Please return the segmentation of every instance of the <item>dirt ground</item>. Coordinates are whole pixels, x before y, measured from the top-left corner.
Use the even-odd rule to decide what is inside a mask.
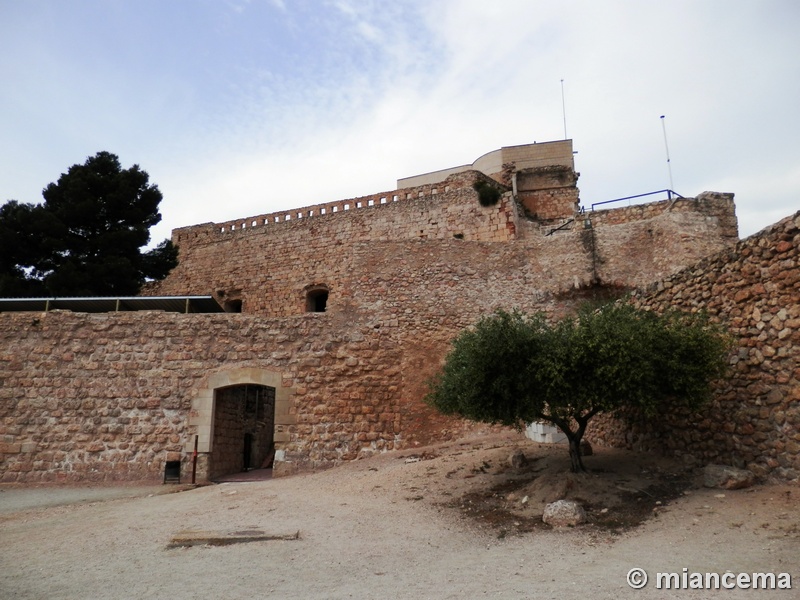
[[[478,437],[361,460],[320,473],[258,482],[217,484],[189,489],[185,486],[128,486],[120,488],[0,488],[0,598],[40,599],[327,598],[467,599],[475,598],[600,599],[655,598],[800,598],[800,487],[771,485],[735,491],[702,488],[697,474],[672,461],[623,451],[598,448],[584,459],[590,473],[570,475],[566,447],[535,444],[513,433]],[[657,590],[656,572],[683,572],[791,573],[792,590]],[[540,522],[545,503],[561,498],[578,499],[587,509],[588,524],[556,531]],[[189,530],[221,535],[259,533],[298,539],[252,541],[245,543],[169,548],[173,539]],[[646,570],[651,582],[637,591],[625,579],[634,566]],[[514,469],[507,460],[515,448],[523,449],[528,463]]]

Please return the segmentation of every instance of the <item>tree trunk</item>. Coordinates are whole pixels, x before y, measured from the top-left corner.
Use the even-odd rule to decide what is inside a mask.
[[[573,431],[569,426],[568,421],[550,416],[538,415],[539,417],[552,423],[560,429],[565,434],[569,441],[569,452],[571,464],[571,472],[578,473],[587,471],[583,463],[581,454],[580,445],[589,420],[598,411],[594,410],[586,415],[573,417],[578,424],[577,431]]]
[[[586,472],[586,469],[582,461],[580,446],[582,435],[579,437],[573,434],[568,436],[569,442],[569,452],[571,463],[571,472],[577,473],[582,472]]]

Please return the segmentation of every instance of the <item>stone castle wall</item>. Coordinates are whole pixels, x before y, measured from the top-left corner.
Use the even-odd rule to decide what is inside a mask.
[[[167,279],[147,290],[147,295],[214,294],[221,303],[233,298],[242,301],[242,311],[267,316],[288,316],[306,312],[306,291],[323,285],[329,292],[329,311],[371,304],[374,292],[355,292],[371,285],[373,262],[405,272],[404,261],[412,261],[419,270],[405,273],[396,284],[419,279],[416,274],[430,269],[415,259],[419,256],[435,258],[441,252],[450,265],[480,272],[478,278],[462,275],[450,280],[447,288],[465,288],[471,281],[480,290],[487,279],[509,281],[508,286],[493,295],[504,305],[523,288],[529,296],[601,283],[624,287],[640,286],[664,277],[697,260],[730,246],[738,240],[733,199],[731,194],[705,194],[696,199],[657,202],[641,207],[628,207],[578,214],[563,227],[524,216],[526,211],[507,192],[496,207],[480,207],[472,183],[483,175],[473,171],[452,176],[440,192],[371,206],[325,213],[310,217],[274,222],[272,218],[248,218],[240,223],[268,221],[267,225],[232,228],[232,223],[208,224],[175,230],[172,240],[180,247],[180,263]],[[440,311],[440,304],[431,301],[421,314]],[[433,297],[441,292],[422,286]],[[375,197],[390,198],[399,194],[383,194]],[[389,299],[413,297],[408,295],[394,295]],[[363,257],[364,264],[355,263],[356,256]],[[381,281],[374,282],[375,290],[381,289]],[[340,202],[355,206],[353,201]]]
[[[677,264],[687,265],[732,246],[739,240],[732,194],[706,193],[694,198],[662,201],[641,205],[587,213],[596,234],[593,238],[596,271],[598,279],[608,284],[642,286],[674,274]]]
[[[313,211],[315,215],[287,220],[281,216],[255,217],[237,221],[240,225],[233,229],[234,223],[200,225],[176,230],[172,239],[180,248],[180,263],[167,279],[148,291],[148,295],[193,294],[214,294],[222,301],[233,296],[242,300],[242,311],[270,316],[285,316],[302,313],[306,308],[306,292],[309,287],[324,285],[330,290],[329,310],[336,310],[348,297],[347,282],[354,276],[351,249],[356,243],[396,240],[452,240],[506,242],[515,236],[517,215],[510,197],[506,195],[497,206],[485,208],[479,205],[471,183],[486,176],[473,171],[452,176],[445,185],[390,194],[377,194],[371,207],[365,198],[326,204],[329,209],[322,215],[319,207],[301,209],[306,214]],[[381,204],[380,198],[402,198]],[[341,206],[335,213],[330,206]]]
[[[49,313],[0,313],[0,482],[97,481],[159,479],[166,460],[182,460],[184,477],[191,472],[190,458],[197,429],[192,423],[199,393],[215,375],[230,371],[262,370],[277,374],[277,379],[288,394],[288,407],[277,419],[275,438],[283,453],[283,470],[333,465],[336,461],[356,458],[360,453],[393,449],[401,429],[399,401],[401,355],[391,323],[358,324],[327,314],[312,314],[286,319],[270,319],[238,314],[182,314],[155,312],[89,314],[56,311]],[[199,478],[204,480],[206,465],[201,463]]]
[[[732,196],[717,195],[579,214],[561,224],[531,219],[509,190],[494,207],[481,207],[472,183],[487,175],[467,170],[436,184],[217,224],[207,224],[175,230],[173,239],[180,249],[180,264],[168,278],[148,290],[147,295],[212,295],[245,314],[182,315],[156,312],[85,314],[56,311],[48,313],[0,313],[0,478],[4,481],[100,480],[158,478],[166,460],[182,460],[185,475],[196,435],[199,441],[199,477],[216,473],[223,458],[214,454],[214,391],[237,383],[275,387],[275,473],[328,466],[371,453],[439,440],[462,432],[469,424],[433,413],[423,402],[427,380],[439,367],[456,332],[497,308],[543,311],[556,318],[570,311],[587,291],[606,284],[624,289],[653,281],[735,244],[736,228]],[[325,313],[308,313],[307,291],[322,287],[330,293]],[[237,423],[220,418],[219,426],[230,429],[230,441],[242,436]],[[235,443],[224,451],[231,465],[241,457]]]
[[[736,344],[730,360],[730,376],[717,384],[713,403],[695,414],[677,412],[657,421],[636,420],[632,423],[605,418],[592,425],[591,438],[600,443],[664,452],[685,457],[688,461],[701,463],[718,462],[751,469],[760,477],[800,479],[800,212],[738,243],[734,248],[710,257],[635,294],[632,300],[636,305],[660,311],[670,307],[692,311],[703,310],[728,329]]]

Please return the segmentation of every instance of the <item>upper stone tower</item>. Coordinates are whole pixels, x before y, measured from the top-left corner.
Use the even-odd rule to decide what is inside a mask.
[[[396,182],[398,188],[437,184],[454,174],[469,170],[477,170],[506,186],[512,188],[515,196],[529,218],[544,221],[562,220],[573,217],[579,210],[579,191],[576,185],[579,174],[575,172],[572,139],[505,147],[485,154],[470,164],[400,179]]]

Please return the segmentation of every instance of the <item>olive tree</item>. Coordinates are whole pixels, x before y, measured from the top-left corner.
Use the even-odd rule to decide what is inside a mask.
[[[597,415],[632,407],[651,417],[680,405],[695,409],[710,399],[713,381],[725,374],[730,339],[703,315],[671,311],[662,315],[619,303],[581,311],[575,316],[550,325],[541,314],[531,315],[499,310],[457,336],[441,370],[431,381],[427,402],[442,412],[484,422],[519,427],[534,421],[547,421],[558,427],[568,438],[572,471],[585,471],[579,446],[590,420]]]

